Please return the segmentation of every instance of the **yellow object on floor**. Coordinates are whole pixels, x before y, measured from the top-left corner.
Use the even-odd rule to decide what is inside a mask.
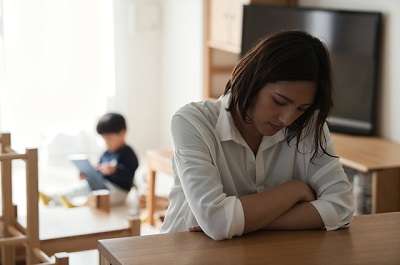
[[[63,206],[67,208],[75,208],[76,206],[69,201],[64,195],[59,195],[60,201]]]
[[[39,197],[41,201],[42,201],[44,205],[48,206],[51,200],[51,197],[42,192],[39,191]]]

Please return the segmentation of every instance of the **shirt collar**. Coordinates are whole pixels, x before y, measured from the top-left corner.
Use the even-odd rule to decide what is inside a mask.
[[[231,113],[227,109],[229,106],[231,97],[231,93],[227,93],[227,94],[223,96],[218,99],[221,103],[220,111],[216,126],[216,130],[218,135],[221,142],[233,140],[235,142],[244,146],[248,146],[238,130],[235,125]],[[264,136],[260,145],[259,151],[265,150],[267,148],[285,139],[285,129],[281,130],[272,136]]]
[[[240,134],[234,123],[233,118],[231,114],[227,109],[229,106],[231,95],[232,94],[228,93],[220,98],[221,103],[220,112],[217,122],[216,126],[216,130],[220,139],[220,141],[227,141],[232,140],[238,143],[243,144],[244,140]]]

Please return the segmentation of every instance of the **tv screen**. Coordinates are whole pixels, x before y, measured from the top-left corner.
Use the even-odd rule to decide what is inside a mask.
[[[380,13],[364,12],[356,12],[301,8],[277,7],[262,5],[248,5],[244,7],[242,39],[242,56],[252,48],[260,38],[270,33],[285,30],[303,30],[317,37],[327,45],[330,51],[334,76],[335,104],[332,115],[328,119],[331,131],[350,134],[363,135],[372,135],[375,131],[375,110],[377,82],[378,55],[381,18]]]

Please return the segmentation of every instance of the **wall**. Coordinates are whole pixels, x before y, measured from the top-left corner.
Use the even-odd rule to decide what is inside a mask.
[[[143,157],[147,149],[159,148],[159,144],[161,103],[160,74],[160,8],[158,0],[115,0],[113,3],[114,17],[115,73],[115,91],[109,95],[107,107],[108,111],[116,111],[121,113],[126,117],[128,127],[127,142],[132,145],[139,156]]]
[[[382,41],[381,68],[378,97],[378,122],[379,134],[384,137],[400,143],[400,123],[398,115],[400,112],[400,104],[397,103],[400,98],[400,75],[397,73],[400,66],[400,1],[396,0],[387,0],[383,1],[369,0],[299,0],[299,6],[316,7],[348,10],[371,11],[378,11],[383,13],[383,32]]]
[[[202,100],[203,94],[203,0],[168,0],[161,2],[161,81],[160,85],[162,102],[161,100],[160,133],[160,147],[172,147],[170,128],[170,123],[172,115],[181,107],[190,102]]]
[[[115,58],[115,94],[108,101],[108,110],[116,110],[121,112],[126,116],[129,127],[128,140],[142,157],[146,149],[157,148],[171,148],[170,122],[173,114],[182,106],[190,102],[202,100],[203,88],[203,0],[170,0],[166,1],[150,0],[119,0],[113,2],[114,14]]]

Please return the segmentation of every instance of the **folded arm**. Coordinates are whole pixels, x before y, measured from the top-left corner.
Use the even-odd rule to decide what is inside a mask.
[[[323,227],[323,222],[315,207],[308,202],[315,200],[315,195],[308,185],[298,180],[291,180],[275,188],[265,192],[251,195],[244,196],[240,198],[243,208],[245,216],[245,222],[244,233],[255,231],[261,229],[314,229]]]

